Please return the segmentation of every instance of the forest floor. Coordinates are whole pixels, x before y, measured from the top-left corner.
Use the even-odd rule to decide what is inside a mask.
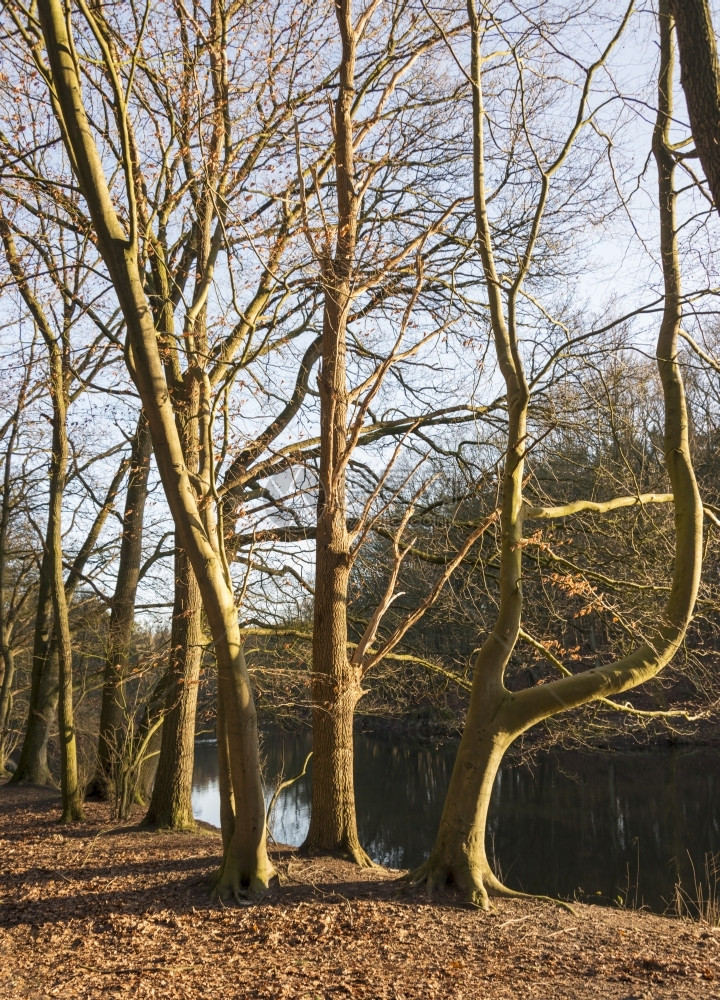
[[[86,824],[59,827],[57,791],[0,785],[0,998],[4,1000],[95,997],[176,1000],[258,998],[269,1000],[432,1000],[438,998],[500,1000],[720,1000],[720,929],[636,911],[577,904],[575,916],[555,905],[532,901],[500,900],[489,914],[461,906],[451,893],[431,897],[396,880],[400,873],[381,869],[360,870],[341,860],[301,858],[294,850],[280,849],[272,853],[280,878],[262,903],[224,906],[210,899],[208,883],[220,859],[220,834],[210,827],[186,835],[143,831],[111,824],[107,806],[88,802]]]

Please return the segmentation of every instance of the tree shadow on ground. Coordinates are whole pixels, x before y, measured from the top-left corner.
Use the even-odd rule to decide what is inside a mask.
[[[109,920],[113,914],[187,913],[232,907],[292,908],[310,902],[333,906],[363,900],[392,901],[402,904],[460,907],[465,904],[452,890],[433,897],[398,880],[399,872],[381,868],[361,869],[339,857],[307,857],[288,847],[272,848],[270,854],[279,876],[260,900],[216,900],[211,898],[212,878],[220,863],[222,850],[219,832],[205,828],[196,833],[175,833],[134,826],[114,827],[107,825],[108,807],[94,803],[87,823],[68,826],[58,824],[54,815],[58,805],[58,793],[53,789],[0,785],[0,893],[4,901],[0,911],[0,927],[59,925],[78,918]],[[3,822],[2,817],[12,813],[12,821]]]

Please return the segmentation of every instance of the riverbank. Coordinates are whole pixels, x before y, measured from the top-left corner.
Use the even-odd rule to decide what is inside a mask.
[[[50,790],[0,785],[0,999],[122,997],[196,1000],[199,996],[299,1000],[431,1000],[435,998],[507,1000],[597,1000],[688,1000],[720,998],[720,933],[708,926],[632,911],[577,904],[575,916],[551,904],[501,900],[490,914],[461,907],[451,894],[430,898],[397,882],[397,873],[383,869],[361,870],[331,859],[305,859],[286,849],[272,854],[281,879],[261,905],[225,906],[209,900],[208,883],[221,854],[218,832],[209,828],[182,835],[113,827],[103,804],[88,803],[88,823],[69,827],[58,826],[58,794]]]
[[[673,710],[686,714],[664,718],[640,718],[628,712],[598,711],[595,705],[551,719],[532,728],[511,746],[505,756],[510,761],[531,760],[538,754],[555,750],[626,753],[669,746],[699,749],[720,747],[720,711],[716,705],[677,704]],[[440,711],[426,705],[419,710],[394,706],[394,712],[382,705],[372,710],[364,710],[361,701],[354,720],[355,735],[368,735],[390,740],[416,741],[423,745],[457,744],[461,738],[466,706],[458,704],[451,710]],[[280,714],[274,711],[271,704],[263,703],[259,706],[258,717],[260,728],[297,734],[311,731],[310,707],[298,706],[287,708]],[[214,715],[206,714],[199,738],[207,738],[215,733]],[[637,697],[638,706],[649,713],[657,708],[651,700]]]

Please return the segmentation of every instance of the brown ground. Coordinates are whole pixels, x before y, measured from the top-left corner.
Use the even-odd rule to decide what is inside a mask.
[[[396,873],[378,869],[365,872],[337,860],[301,858],[289,849],[273,854],[281,879],[261,905],[225,906],[209,901],[209,879],[219,860],[219,836],[213,830],[182,836],[111,827],[106,806],[88,804],[88,823],[70,828],[57,826],[57,794],[47,789],[0,787],[0,998],[152,998],[194,1000],[199,997],[310,1000],[475,1000],[606,1000],[720,1000],[720,930],[638,912],[577,905],[577,917],[551,904],[502,900],[490,914],[458,906],[451,895],[432,899],[395,881]]]

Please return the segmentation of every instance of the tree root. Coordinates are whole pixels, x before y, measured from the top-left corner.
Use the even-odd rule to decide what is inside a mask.
[[[344,850],[341,853],[349,858],[353,863],[362,868],[372,868],[379,867],[369,856],[359,844],[352,847],[348,847]]]
[[[278,875],[270,864],[264,871],[256,871],[252,873],[243,873],[237,865],[230,864],[226,858],[214,877],[212,886],[211,897],[220,901],[231,900],[241,905],[260,900],[268,890],[271,882]]]
[[[577,912],[569,902],[553,897],[541,894],[526,893],[516,890],[512,890],[499,881],[491,871],[486,878],[492,883],[490,891],[491,895],[499,897],[525,899],[546,902],[557,906],[566,910],[577,918]]]
[[[332,847],[312,844],[306,840],[299,849],[300,854],[308,856],[329,856],[347,860],[362,868],[372,868],[381,867],[374,862],[356,840],[344,840],[339,844]]]
[[[58,821],[59,824],[67,825],[77,823],[81,823],[85,821],[85,816],[82,807],[77,804],[73,804],[65,807]]]
[[[449,884],[455,884],[467,904],[485,911],[492,910],[491,898],[510,898],[534,900],[554,904],[577,916],[576,911],[569,902],[545,895],[526,893],[510,889],[498,880],[488,865],[474,866],[466,860],[460,866],[435,860],[431,857],[423,865],[403,876],[402,880],[413,886],[425,886],[429,893],[445,888]]]

